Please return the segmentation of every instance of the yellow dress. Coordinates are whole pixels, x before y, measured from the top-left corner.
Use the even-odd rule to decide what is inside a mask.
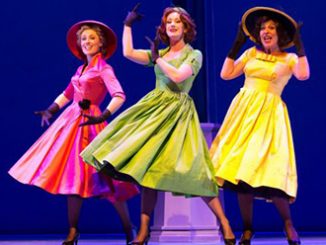
[[[219,185],[223,185],[225,180],[236,185],[241,181],[255,188],[260,187],[271,187],[282,191],[293,199],[297,193],[297,175],[293,142],[291,128],[287,108],[281,97],[282,92],[292,75],[292,67],[296,64],[298,59],[296,55],[292,53],[283,53],[275,56],[266,54],[253,47],[244,52],[240,59],[245,65],[244,69],[245,79],[244,85],[233,100],[221,127],[211,146],[210,153],[214,166]]]

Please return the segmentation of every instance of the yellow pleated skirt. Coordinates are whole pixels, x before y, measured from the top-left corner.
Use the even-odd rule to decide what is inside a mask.
[[[273,93],[243,87],[233,100],[221,127],[211,146],[210,153],[219,185],[223,186],[225,180],[236,185],[240,182],[244,182],[253,188],[266,187],[274,188],[282,191],[292,199],[296,198],[297,192],[297,175],[294,148],[290,123],[287,108],[281,97]]]

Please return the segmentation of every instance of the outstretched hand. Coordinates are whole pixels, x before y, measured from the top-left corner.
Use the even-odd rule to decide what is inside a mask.
[[[35,111],[34,114],[37,115],[41,116],[41,127],[44,127],[45,125],[48,126],[50,125],[50,119],[51,119],[53,115],[47,110],[42,110],[44,111]]]
[[[141,3],[137,3],[133,9],[131,10],[133,11],[128,12],[128,14],[125,19],[124,22],[125,25],[131,27],[134,22],[139,21],[145,16],[137,12],[139,7],[140,7]]]
[[[35,111],[34,114],[37,115],[41,116],[41,124],[42,128],[45,124],[48,126],[50,125],[50,120],[56,112],[57,113],[60,109],[59,104],[53,103],[45,110],[39,111]]]
[[[148,36],[145,36],[146,40],[149,42],[151,51],[152,62],[155,64],[157,59],[159,58],[159,53],[158,48],[160,43],[160,39],[158,35],[157,34],[155,38],[153,42]]]

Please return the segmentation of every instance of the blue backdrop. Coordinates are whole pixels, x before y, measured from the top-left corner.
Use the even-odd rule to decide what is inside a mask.
[[[2,106],[1,126],[0,203],[0,234],[29,233],[65,233],[68,227],[66,215],[66,200],[64,196],[51,195],[37,188],[20,184],[8,175],[7,171],[42,133],[44,129],[40,127],[40,118],[34,116],[33,111],[46,108],[66,86],[80,63],[68,50],[65,39],[66,32],[74,22],[86,19],[95,19],[105,22],[115,30],[120,40],[118,50],[109,61],[113,67],[127,95],[127,100],[122,110],[133,104],[155,86],[153,70],[133,63],[123,57],[121,49],[122,22],[126,14],[138,1],[129,0],[117,1],[98,0],[44,1],[39,0],[25,1],[3,1],[0,25],[3,34],[0,40],[2,51],[0,64],[1,74],[2,94],[0,101]],[[292,125],[297,158],[299,181],[298,199],[292,207],[294,220],[300,231],[326,231],[325,199],[326,193],[323,180],[326,176],[325,151],[325,86],[323,74],[326,68],[324,54],[325,36],[323,32],[326,19],[324,12],[326,5],[322,0],[313,4],[303,0],[273,1],[242,0],[233,1],[199,0],[173,1],[186,8],[194,17],[198,26],[198,37],[194,46],[202,50],[205,56],[204,65],[191,93],[194,98],[202,122],[221,122],[231,101],[242,85],[244,77],[226,82],[218,77],[224,59],[233,41],[238,23],[243,12],[250,7],[263,5],[277,7],[286,11],[296,19],[304,22],[302,34],[311,67],[311,78],[303,83],[292,78],[282,96],[288,107]],[[111,205],[102,200],[89,199],[84,202],[80,225],[83,232],[98,233],[121,232],[121,225]],[[143,0],[140,11],[146,15],[143,21],[134,25],[134,47],[147,49],[148,45],[144,35],[154,36],[156,27],[160,22],[162,10],[173,2],[166,0],[155,1]],[[255,226],[257,230],[273,231],[281,229],[281,222],[272,205],[268,205],[260,201],[256,203],[255,216]],[[242,229],[235,195],[227,192],[225,196],[226,212],[236,230]],[[140,196],[128,202],[133,220],[138,223]]]

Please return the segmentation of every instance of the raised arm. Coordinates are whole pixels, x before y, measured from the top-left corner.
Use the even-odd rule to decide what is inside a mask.
[[[137,12],[138,9],[140,5],[140,3],[138,3],[133,9],[131,12],[129,12],[124,21],[124,25],[122,41],[123,49],[123,55],[128,59],[137,63],[142,64],[148,64],[149,62],[149,58],[146,51],[144,50],[138,49],[134,49],[133,44],[132,32],[132,28],[131,27],[134,22],[137,21],[141,20],[143,16]]]
[[[307,57],[306,56],[306,55],[303,43],[301,37],[300,31],[302,26],[302,23],[299,23],[298,28],[297,26],[296,32],[294,38],[294,42],[297,52],[298,58],[299,56],[297,64],[293,67],[293,73],[295,77],[299,80],[307,80],[310,76],[310,69]]]
[[[232,47],[227,56],[225,60],[222,68],[220,74],[221,78],[225,80],[229,80],[235,78],[239,76],[243,73],[244,64],[239,60],[235,61],[236,57],[239,52],[241,48],[245,43],[248,37],[245,34],[242,28],[241,23],[239,23],[238,28],[237,35],[234,42]]]
[[[230,80],[235,78],[243,74],[244,64],[244,63],[239,60],[235,61],[232,59],[228,57],[224,60],[224,62],[220,73],[220,77],[224,80]]]

